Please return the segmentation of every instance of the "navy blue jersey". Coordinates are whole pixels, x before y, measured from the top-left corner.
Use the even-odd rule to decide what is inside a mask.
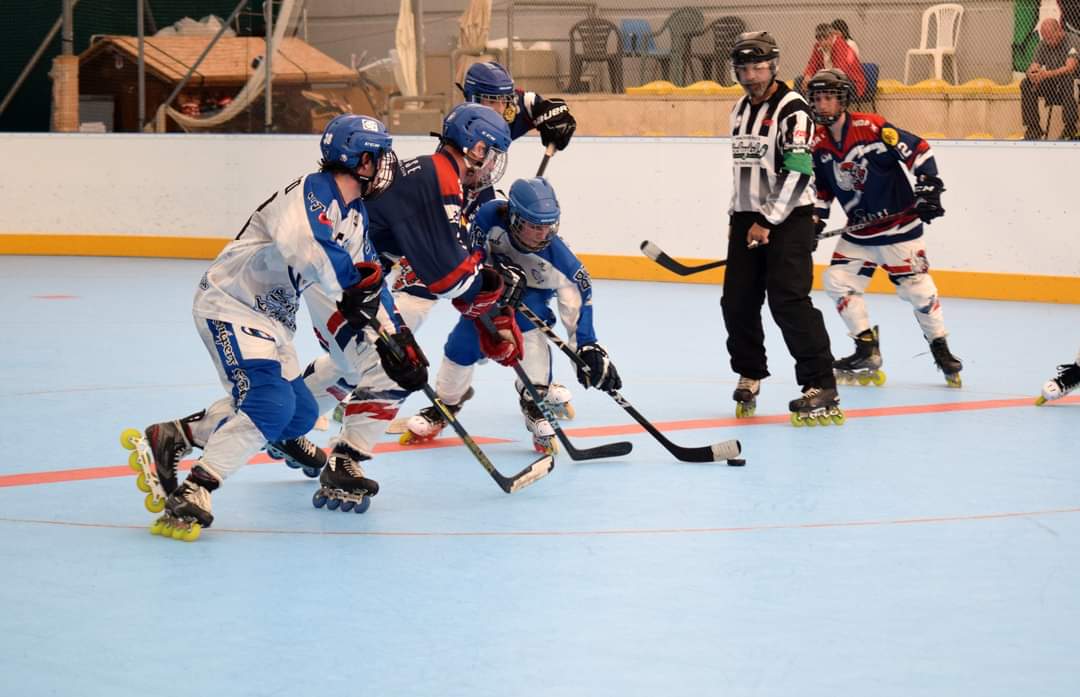
[[[455,161],[443,152],[403,161],[391,187],[376,199],[365,202],[369,218],[369,239],[386,266],[402,260],[402,275],[394,289],[419,284],[434,296],[470,300],[482,286],[479,274],[482,254],[472,251],[467,243],[462,218],[463,199],[459,173]]]
[[[822,221],[828,217],[830,205],[834,198],[839,201],[847,217],[847,224],[851,225],[899,213],[910,208],[915,199],[906,171],[916,175],[937,175],[937,167],[929,144],[919,136],[897,128],[877,114],[849,112],[845,121],[840,144],[834,141],[827,126],[816,126],[813,144],[813,159],[817,193],[816,213]],[[887,245],[917,238],[923,234],[922,222],[913,212],[887,222],[845,234],[844,239],[861,245]]]

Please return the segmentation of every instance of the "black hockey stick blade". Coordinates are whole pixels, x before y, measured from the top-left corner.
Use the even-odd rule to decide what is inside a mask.
[[[666,254],[653,242],[646,240],[641,243],[640,248],[643,254],[667,270],[682,276],[686,276],[721,267],[726,265],[726,260],[711,262],[697,266],[689,266],[685,265]]]

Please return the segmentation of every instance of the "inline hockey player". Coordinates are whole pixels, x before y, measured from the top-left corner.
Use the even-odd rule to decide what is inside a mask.
[[[467,102],[485,105],[501,114],[509,126],[511,139],[516,140],[536,128],[544,146],[553,145],[559,152],[567,147],[576,129],[576,122],[564,100],[557,98],[547,99],[534,92],[526,92],[517,88],[509,72],[497,62],[479,62],[470,66],[466,73],[463,85],[459,85]],[[480,205],[495,198],[494,186],[487,186],[466,192],[465,218],[468,224]]]
[[[192,308],[196,326],[230,396],[183,420],[149,425],[143,437],[132,428],[121,439],[134,452],[131,460],[141,468],[138,484],[149,491],[147,508],[164,511],[150,532],[193,541],[212,522],[211,493],[269,442],[293,438],[310,431],[318,414],[316,401],[302,378],[292,339],[301,292],[317,284],[328,297],[336,299],[343,322],[362,328],[377,308],[382,288],[381,268],[366,259],[364,200],[389,187],[396,166],[391,137],[378,119],[344,114],[330,122],[322,135],[320,171],[295,180],[260,205],[234,240],[228,243],[199,282]],[[185,481],[177,487],[177,463],[195,446],[204,450]],[[360,471],[344,468],[333,473],[343,488],[363,479]],[[364,482],[372,494],[378,486]]]
[[[885,382],[877,327],[871,325],[862,294],[879,264],[896,288],[897,294],[913,306],[915,317],[929,345],[936,365],[944,373],[948,386],[960,387],[962,364],[949,350],[938,291],[930,274],[923,238],[923,225],[944,214],[940,198],[944,189],[930,145],[918,136],[898,128],[876,113],[847,112],[854,95],[854,85],[843,72],[836,68],[818,71],[807,84],[816,126],[813,151],[817,193],[817,233],[822,233],[833,199],[840,201],[850,225],[882,218],[882,222],[841,236],[824,277],[824,285],[855,342],[855,353],[833,363],[840,382],[881,385]],[[908,170],[915,178],[914,191],[908,180]]]
[[[591,279],[583,265],[558,235],[561,212],[555,192],[544,178],[519,179],[511,186],[508,200],[487,201],[477,212],[472,225],[472,242],[487,258],[504,257],[525,270],[527,287],[519,300],[551,326],[556,316],[548,304],[556,297],[560,314],[578,354],[591,369],[587,377],[582,370],[577,375],[584,386],[608,390],[621,388],[621,380],[605,349],[598,343],[593,326]],[[471,394],[474,366],[483,356],[481,346],[485,333],[462,317],[448,337],[435,386],[440,399],[456,413]],[[551,357],[547,339],[519,312],[516,319],[524,337],[522,367],[557,417],[573,418],[569,389],[551,382]],[[525,424],[538,453],[555,453],[554,430],[529,395],[520,380],[516,384]],[[424,443],[438,436],[447,424],[441,412],[432,405],[409,419],[401,444]]]
[[[1062,398],[1080,386],[1080,351],[1078,351],[1076,362],[1069,364],[1062,364],[1057,367],[1057,376],[1047,381],[1043,386],[1041,395],[1036,400],[1036,405],[1041,406],[1047,402]]]
[[[417,329],[438,298],[449,298],[461,314],[471,320],[497,310],[503,297],[514,297],[524,288],[521,271],[505,270],[511,281],[504,281],[504,274],[484,262],[482,254],[469,250],[462,227],[463,187],[485,186],[501,177],[510,140],[505,120],[489,107],[467,103],[455,107],[446,117],[436,153],[401,162],[397,178],[385,193],[369,203],[369,241],[387,267],[407,255],[409,263],[400,267],[397,288],[417,286],[423,293],[394,292],[394,315],[400,315],[403,325],[399,333],[411,335],[406,328]],[[305,372],[305,380],[324,413],[344,398],[341,433],[331,441],[331,459],[357,464],[371,459],[375,442],[409,393],[365,343],[355,339],[317,294],[308,300],[319,339],[331,352],[315,360]],[[499,362],[511,363],[521,357],[521,335],[511,313],[500,311],[494,322],[501,333],[484,345],[485,355]],[[426,382],[426,368],[420,381],[419,363],[427,364],[417,348],[416,374],[409,376],[416,388]]]

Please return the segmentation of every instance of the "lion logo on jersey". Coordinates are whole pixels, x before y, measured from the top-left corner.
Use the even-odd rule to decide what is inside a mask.
[[[255,295],[256,310],[281,323],[291,331],[295,333],[296,327],[295,316],[299,308],[299,304],[291,291],[283,287],[275,287],[265,296]]]

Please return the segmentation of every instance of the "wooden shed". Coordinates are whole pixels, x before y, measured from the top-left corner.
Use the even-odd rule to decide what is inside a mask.
[[[276,129],[288,132],[308,132],[321,129],[321,119],[311,113],[312,102],[301,95],[302,90],[342,95],[359,80],[356,71],[339,63],[298,38],[286,38],[281,43],[273,61],[273,83],[274,119]],[[80,57],[80,96],[85,101],[107,106],[111,98],[113,131],[138,131],[137,76],[138,39],[132,36],[101,36]],[[240,90],[255,70],[263,70],[259,59],[266,51],[263,37],[226,37],[219,40],[204,59],[172,106],[191,115],[205,115],[218,110]],[[146,37],[144,47],[146,71],[146,115],[149,120],[212,40],[210,36]],[[262,131],[264,106],[260,97],[242,114],[216,130],[221,131]],[[181,130],[170,121],[169,130]]]

